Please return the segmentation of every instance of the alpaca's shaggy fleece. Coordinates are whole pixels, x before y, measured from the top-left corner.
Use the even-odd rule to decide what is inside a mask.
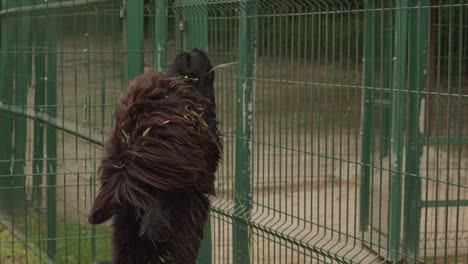
[[[171,71],[167,74],[148,72],[136,78],[129,86],[126,96],[121,97],[115,111],[115,126],[105,147],[105,152],[99,170],[99,178],[101,185],[89,217],[89,223],[99,224],[114,216],[112,263],[195,263],[210,205],[207,194],[215,194],[214,183],[214,174],[217,168],[222,150],[221,141],[218,135],[216,120],[213,87],[214,76],[211,70],[211,64],[203,51],[195,50],[190,53],[184,53],[176,58]],[[202,72],[195,72],[203,68]]]

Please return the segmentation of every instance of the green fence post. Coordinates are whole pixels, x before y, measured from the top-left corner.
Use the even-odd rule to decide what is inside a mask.
[[[208,35],[207,31],[208,11],[207,7],[203,1],[193,6],[182,8],[184,20],[184,30],[185,36],[182,37],[185,39],[185,49],[190,50],[188,49],[197,48],[202,49],[206,51],[208,48]],[[197,259],[197,263],[212,263],[211,232],[211,222],[207,220],[204,230],[204,235]],[[166,35],[164,41],[168,40]]]
[[[56,201],[56,169],[57,147],[57,132],[55,127],[48,125],[46,128],[46,136],[47,144],[46,151],[47,155],[46,160],[46,175],[47,195],[46,199],[47,213],[47,251],[48,255],[51,259],[55,259],[56,247],[56,220],[57,214]],[[47,53],[46,94],[47,101],[46,112],[49,116],[55,118],[57,115],[57,95],[56,91],[57,73],[57,18],[53,15],[48,17],[48,23],[46,23],[47,35]]]
[[[237,85],[237,99],[236,138],[235,183],[234,199],[235,207],[233,225],[233,252],[234,264],[241,264],[252,263],[251,257],[251,230],[249,224],[252,207],[252,164],[251,153],[252,149],[253,117],[253,106],[254,78],[256,59],[257,31],[257,4],[255,0],[243,0],[239,5],[238,52]]]
[[[418,254],[420,230],[421,202],[421,189],[420,164],[423,150],[421,141],[422,135],[420,124],[420,109],[423,97],[420,92],[424,90],[425,77],[424,73],[427,59],[428,23],[430,1],[426,0],[419,1],[411,0],[410,5],[418,8],[409,10],[409,58],[408,67],[414,72],[408,76],[409,96],[407,124],[406,163],[404,210],[404,247],[406,251],[406,256],[414,259],[410,261],[407,258],[406,262],[417,263],[416,259]]]
[[[404,137],[405,103],[407,59],[407,46],[408,4],[408,0],[397,1],[395,15],[395,25],[394,46],[395,50],[394,69],[394,74],[392,92],[391,151],[390,162],[391,166],[390,179],[389,208],[389,229],[388,260],[393,261],[397,261],[400,255],[400,239],[402,212],[402,166]]]
[[[30,18],[29,13],[23,13],[18,18],[18,50],[15,79],[15,107],[21,107],[21,111],[26,111],[28,89],[31,79],[31,65],[32,61],[31,56],[31,41]],[[26,148],[27,132],[26,117],[16,114],[14,122],[14,132],[15,136],[14,141],[14,151],[13,174],[12,185],[13,187],[11,201],[14,209],[16,207],[15,214],[23,215],[26,202],[25,182],[26,178],[25,172],[26,162]],[[23,1],[20,3],[27,5],[31,4],[31,1]]]
[[[374,37],[374,33],[373,0],[366,0],[365,7],[364,52],[364,76],[363,105],[362,122],[361,120],[362,140],[361,165],[360,207],[360,229],[362,233],[367,230],[369,223],[369,210],[370,188],[371,151],[372,137],[373,96],[374,58],[374,47],[373,43]]]
[[[10,16],[6,13],[1,18],[1,42],[0,65],[0,103],[9,106],[13,104],[13,79],[16,56],[13,53],[13,47],[17,36],[16,17]],[[11,113],[7,112],[0,112],[0,117],[2,128],[0,131],[0,202],[1,208],[10,213],[12,209],[10,199],[11,178],[7,175],[11,175],[10,167],[12,144],[13,121]],[[11,8],[15,6],[16,1],[12,0],[5,0],[2,4],[2,8],[5,9]]]
[[[203,240],[201,244],[197,258],[197,263],[204,264],[208,264],[212,263],[212,257],[211,252],[212,254],[211,233],[211,227],[210,216],[209,214],[207,223],[205,225],[203,237]]]
[[[392,47],[391,43],[393,35],[392,25],[392,21],[391,12],[385,11],[383,15],[383,23],[384,32],[382,32],[383,36],[383,41],[382,45],[383,51],[382,71],[383,75],[382,78],[381,87],[386,89],[381,91],[383,93],[382,97],[385,102],[381,102],[382,112],[382,118],[380,122],[380,136],[381,152],[382,158],[388,155],[389,148],[390,128],[390,117],[391,119],[390,110],[391,97],[389,92],[391,85],[391,77],[392,55],[391,49]],[[382,1],[383,8],[393,8],[394,4],[392,1]]]
[[[127,82],[133,79],[137,76],[143,73],[144,67],[143,52],[144,54],[144,0],[127,0],[125,7],[126,12],[125,21],[126,32],[127,66]]]
[[[45,96],[45,48],[44,50],[45,42],[45,27],[44,18],[41,18],[36,21],[34,29],[35,35],[35,52],[34,54],[35,58],[34,62],[35,72],[34,109],[36,116],[44,112]],[[36,119],[34,121],[34,133],[33,166],[32,170],[33,174],[33,198],[36,203],[40,210],[42,198],[41,191],[43,171],[44,145],[44,123]]]
[[[165,71],[167,66],[167,50],[168,28],[168,0],[160,0],[156,2],[155,19],[153,41],[153,47],[154,57],[153,61],[154,65],[153,66],[156,71]]]

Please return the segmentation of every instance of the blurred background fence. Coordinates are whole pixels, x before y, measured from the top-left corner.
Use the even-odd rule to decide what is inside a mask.
[[[97,189],[96,174],[107,132],[113,126],[112,111],[117,97],[125,91],[128,81],[146,70],[165,70],[171,59],[180,51],[195,47],[207,50],[215,65],[237,63],[216,70],[217,109],[225,147],[223,161],[217,175],[217,196],[212,198],[213,208],[198,263],[374,263],[403,261],[407,263],[468,263],[468,77],[468,2],[464,0],[77,0],[2,0],[0,17],[0,263],[91,263],[110,259],[110,226],[94,227],[87,224],[86,218]]]

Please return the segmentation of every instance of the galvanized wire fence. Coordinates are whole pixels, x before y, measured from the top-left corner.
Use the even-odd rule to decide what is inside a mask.
[[[0,90],[0,263],[87,263],[110,259],[110,226],[94,227],[87,224],[86,217],[97,189],[96,174],[107,132],[113,125],[112,110],[118,96],[124,91],[129,80],[146,70],[164,70],[177,52],[195,47],[207,50],[215,65],[233,63],[216,70],[217,110],[225,147],[222,164],[217,174],[217,196],[212,198],[213,208],[198,263],[377,263],[403,260],[407,263],[468,263],[468,25],[468,3],[464,0],[175,0],[64,0],[60,1],[6,0],[1,2]]]

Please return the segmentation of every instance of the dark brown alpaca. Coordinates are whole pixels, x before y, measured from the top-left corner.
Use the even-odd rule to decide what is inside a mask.
[[[115,113],[116,124],[106,145],[105,152],[99,170],[101,186],[89,216],[89,223],[100,224],[114,217],[113,226],[113,242],[112,263],[138,264],[159,263],[195,263],[210,205],[207,195],[214,195],[214,175],[220,158],[221,144],[217,129],[213,84],[214,76],[211,64],[206,54],[199,50],[178,54],[174,60],[170,69],[166,74],[150,72],[136,78],[129,86],[127,95],[120,98]]]

